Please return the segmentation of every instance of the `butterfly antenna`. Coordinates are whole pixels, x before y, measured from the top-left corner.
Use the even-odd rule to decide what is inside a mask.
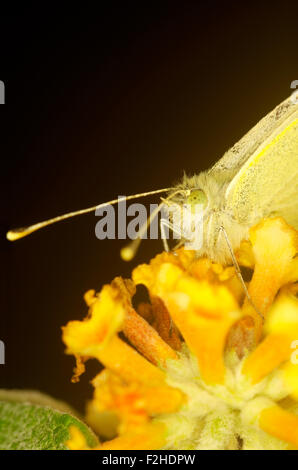
[[[105,207],[105,206],[117,204],[123,201],[134,199],[147,196],[169,191],[174,188],[163,188],[165,189],[156,190],[133,195],[129,196],[125,196],[97,205],[84,209],[64,214],[41,222],[25,227],[14,229],[7,232],[6,236],[8,240],[13,241],[24,237],[38,230],[54,223],[80,215],[92,212],[97,209]]]

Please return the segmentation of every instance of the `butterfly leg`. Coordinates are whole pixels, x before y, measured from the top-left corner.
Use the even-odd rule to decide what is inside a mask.
[[[181,233],[181,231],[170,222],[169,223],[168,219],[161,218],[160,223],[160,227],[162,242],[163,240],[164,249],[167,253],[171,251],[168,244],[167,237],[166,228],[172,231],[177,237],[181,239],[182,238]],[[178,245],[182,244],[182,240],[180,240],[178,244]]]
[[[181,238],[181,231],[180,231],[171,223],[166,219],[162,218],[161,218],[160,222],[160,226],[161,236],[163,243],[165,252],[169,252],[170,251],[169,246],[167,241],[167,237],[166,228],[170,229],[173,233],[177,235]],[[170,322],[169,333],[171,337],[173,330],[173,326],[174,326],[172,318],[170,318]],[[179,246],[182,242],[182,239],[178,244]]]
[[[175,251],[181,247],[185,243],[185,239],[183,239],[179,241],[173,248],[173,252],[175,255]]]
[[[236,258],[233,251],[232,246],[229,239],[226,231],[224,227],[222,225],[220,228],[220,232],[223,234],[229,250],[230,252],[233,264],[234,265],[236,274],[243,287],[246,296],[249,302],[252,306],[256,312],[261,318],[264,323],[264,317],[260,311],[258,310],[253,301],[247,289],[246,285],[242,276],[240,268]]]

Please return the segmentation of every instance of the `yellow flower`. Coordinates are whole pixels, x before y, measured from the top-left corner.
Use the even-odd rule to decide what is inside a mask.
[[[243,290],[233,267],[224,267],[205,258],[197,259],[194,252],[180,249],[173,253],[163,253],[157,256],[147,265],[140,265],[132,272],[132,280],[117,278],[97,295],[91,290],[84,296],[89,308],[89,316],[82,322],[70,322],[63,330],[63,339],[67,347],[67,353],[76,355],[75,379],[84,371],[84,362],[90,357],[96,357],[105,368],[93,381],[94,395],[87,409],[87,420],[105,441],[97,449],[298,449],[298,364],[293,360],[296,344],[298,350],[298,306],[297,291],[298,267],[297,259],[298,233],[279,218],[265,220],[251,229],[249,241],[244,241],[237,254],[240,265],[250,268],[252,275],[247,287],[254,304],[265,318],[264,324],[244,295]],[[67,444],[70,449],[88,449],[84,438],[76,428],[71,428],[71,438]],[[134,309],[132,300],[138,284],[146,286],[151,302],[141,303]]]

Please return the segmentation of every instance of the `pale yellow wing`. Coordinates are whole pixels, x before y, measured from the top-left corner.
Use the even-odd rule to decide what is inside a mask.
[[[231,211],[235,218],[239,223],[251,225],[257,222],[260,218],[272,215],[280,215],[291,225],[298,228],[297,204],[298,200],[298,105],[293,105],[291,113],[276,126],[272,128],[271,133],[255,150],[232,179],[226,190],[226,208]]]
[[[290,96],[275,108],[262,119],[246,134],[242,138],[242,139],[226,152],[223,156],[209,171],[210,175],[216,173],[220,175],[221,180],[225,179],[230,180],[242,167],[245,163],[263,144],[263,143],[275,133],[276,129],[282,126],[297,113],[298,106],[295,102],[292,96]],[[225,178],[225,173],[228,176]]]

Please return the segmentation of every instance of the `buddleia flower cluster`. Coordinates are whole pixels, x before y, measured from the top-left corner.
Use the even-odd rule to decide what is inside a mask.
[[[182,248],[173,253],[160,253],[148,264],[139,265],[133,270],[131,279],[116,278],[98,292],[90,291],[84,296],[89,309],[87,317],[81,321],[70,321],[63,329],[63,340],[67,348],[67,353],[76,356],[75,382],[84,371],[88,358],[96,358],[104,368],[93,380],[94,396],[87,406],[86,420],[101,437],[100,443],[95,449],[180,449],[298,449],[298,301],[297,297],[298,263],[298,233],[278,217],[262,221],[250,230],[249,240],[243,241],[236,255],[238,261],[248,274],[247,288],[254,305],[247,298],[233,266],[225,267],[206,258],[196,258],[196,253]],[[70,430],[71,436],[67,443],[68,449],[90,449],[79,429],[73,425]],[[134,296],[138,285],[145,285],[150,299],[134,307]]]

